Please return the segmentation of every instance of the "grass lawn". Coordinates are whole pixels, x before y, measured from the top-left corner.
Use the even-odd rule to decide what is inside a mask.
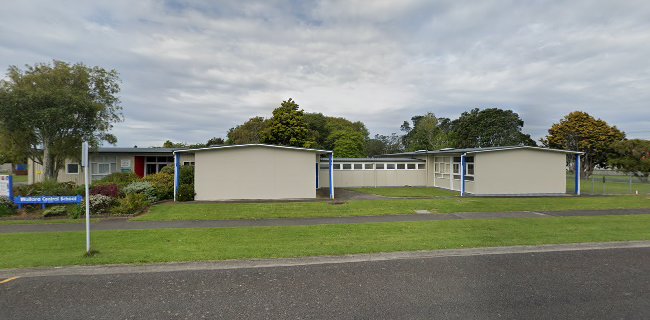
[[[153,206],[148,213],[132,219],[138,221],[208,220],[268,219],[273,218],[303,218],[386,215],[395,214],[413,214],[415,210],[425,209],[435,213],[475,212],[539,211],[549,211],[605,209],[650,208],[650,197],[644,196],[614,196],[610,197],[575,197],[557,198],[553,197],[527,198],[445,198],[422,200],[360,200],[334,205],[327,202],[253,203],[215,203],[205,204],[183,203],[168,203]]]
[[[417,187],[401,187],[399,188],[350,188],[349,190],[362,193],[390,197],[422,198],[443,197],[458,196],[459,192],[437,188]]]
[[[376,224],[210,229],[177,229],[110,231],[95,231],[92,236],[93,247],[100,252],[91,258],[83,258],[85,242],[84,232],[0,234],[0,246],[2,253],[0,268],[16,268],[50,266],[128,263],[142,263],[270,258],[425,250],[476,247],[640,240],[650,240],[650,216],[625,216],[576,217],[564,218],[481,220],[459,220],[403,223],[380,223]]]

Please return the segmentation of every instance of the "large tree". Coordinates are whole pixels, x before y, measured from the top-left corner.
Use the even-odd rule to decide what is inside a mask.
[[[120,101],[117,95],[120,89],[118,73],[114,70],[108,70],[98,67],[89,67],[81,63],[71,64],[54,60],[52,64],[41,63],[26,67],[22,70],[15,66],[9,67],[5,80],[0,81],[0,125],[3,137],[9,140],[7,144],[14,156],[29,158],[42,165],[46,179],[55,179],[66,158],[79,158],[81,142],[87,141],[96,148],[103,140],[114,145],[117,139],[109,133],[114,123],[122,120]]]
[[[494,147],[499,146],[526,145],[536,146],[535,141],[529,135],[522,132],[524,122],[519,115],[511,110],[505,110],[497,108],[489,108],[481,110],[476,108],[468,112],[463,112],[458,119],[451,121],[451,130],[455,141],[454,145],[458,148]]]
[[[260,143],[262,139],[262,132],[266,130],[270,124],[270,120],[258,116],[251,118],[244,123],[228,130],[226,144],[253,144]]]
[[[302,147],[312,147],[316,143],[311,139],[309,130],[305,125],[303,117],[304,111],[298,108],[300,106],[291,99],[282,102],[280,106],[273,111],[273,116],[270,120],[269,126],[262,132],[261,141],[265,143],[280,145]]]
[[[638,178],[644,182],[648,182],[648,178],[650,175],[650,140],[632,139],[617,142],[613,144],[613,153],[608,160],[608,164],[613,168],[626,173],[631,174]]]
[[[451,142],[449,140],[449,134],[441,128],[438,119],[434,114],[430,112],[424,115],[412,117],[413,127],[406,120],[401,127],[401,130],[405,132],[403,139],[407,151],[426,150],[435,150],[451,146]]]
[[[388,154],[397,153],[405,151],[403,144],[403,140],[401,136],[393,132],[390,136],[376,134],[374,138],[367,140],[365,152],[367,156],[375,156]]]
[[[548,135],[540,141],[548,147],[584,152],[579,170],[583,178],[588,178],[592,173],[596,165],[607,167],[607,160],[609,155],[614,153],[614,144],[625,139],[625,133],[601,119],[597,119],[585,112],[579,111],[575,111],[567,115],[557,123],[553,124],[548,131]]]

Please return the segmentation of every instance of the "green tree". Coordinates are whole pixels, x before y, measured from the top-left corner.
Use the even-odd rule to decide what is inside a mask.
[[[366,145],[365,154],[370,157],[375,156],[403,152],[405,151],[404,147],[402,143],[403,140],[401,136],[396,133],[393,133],[389,136],[376,134],[373,139],[367,139]]]
[[[530,135],[522,133],[524,122],[519,115],[511,110],[504,110],[496,108],[490,108],[481,110],[476,108],[468,112],[463,112],[458,119],[451,121],[450,128],[455,147],[460,148],[495,147],[500,146],[526,145],[533,146],[537,145]]]
[[[268,128],[270,124],[270,120],[258,116],[251,118],[243,124],[237,126],[228,130],[226,144],[232,145],[235,144],[254,144],[262,142],[262,133]]]
[[[449,135],[440,127],[440,123],[433,113],[428,113],[423,116],[416,116],[412,118],[413,126],[412,128],[409,123],[405,121],[401,128],[406,133],[403,138],[404,143],[407,151],[426,150],[436,150],[450,146]]]
[[[613,168],[619,171],[634,175],[636,177],[642,181],[647,182],[650,175],[650,140],[632,139],[617,142],[613,144],[613,153],[608,160],[608,164]]]
[[[365,156],[365,138],[360,132],[345,130],[339,130],[332,133],[329,137],[333,146],[332,150],[333,150],[336,157],[345,158],[357,158]]]
[[[223,145],[225,144],[225,140],[222,138],[218,137],[215,137],[211,138],[206,142],[205,146],[216,146]]]
[[[567,115],[558,123],[553,124],[548,131],[548,135],[541,141],[546,147],[585,152],[582,158],[580,171],[583,178],[588,178],[592,173],[596,165],[606,167],[608,156],[614,152],[614,144],[625,139],[625,133],[601,119],[597,119],[585,112],[575,111]]]
[[[310,139],[309,129],[305,125],[303,118],[304,111],[298,108],[300,106],[291,99],[282,102],[280,106],[273,111],[273,116],[270,120],[269,126],[262,132],[261,139],[263,143],[300,147],[312,147],[316,143]]]
[[[81,63],[72,65],[55,59],[52,64],[39,63],[22,70],[14,66],[9,67],[5,80],[0,81],[0,125],[3,129],[2,135],[9,140],[8,146],[12,149],[11,154],[27,158],[43,165],[45,178],[55,179],[66,158],[79,158],[81,143],[86,140],[95,148],[103,141],[113,144],[118,140],[110,132],[113,124],[122,120],[120,101],[117,95],[120,89],[118,73],[114,70],[108,71],[99,67],[88,67]]]

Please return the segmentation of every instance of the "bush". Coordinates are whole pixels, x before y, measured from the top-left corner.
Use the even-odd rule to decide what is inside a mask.
[[[90,203],[90,209],[91,215],[94,214],[110,213],[111,209],[115,205],[116,201],[115,199],[109,196],[104,195],[100,194],[96,194],[89,197]],[[85,209],[84,212],[85,214]]]
[[[73,182],[64,182],[60,183],[56,181],[52,180],[46,180],[46,181],[30,185],[26,185],[16,186],[14,189],[14,194],[24,196],[41,196],[45,195],[56,196],[71,196],[80,194],[80,187]]]
[[[116,215],[121,215],[136,214],[140,212],[152,203],[148,199],[147,195],[143,193],[130,193],[123,198],[118,200],[118,205],[111,210],[112,213]]]
[[[44,210],[42,214],[44,218],[45,217],[58,216],[65,215],[68,213],[68,209],[64,206],[50,206]]]
[[[181,184],[178,191],[177,198],[178,201],[193,201],[195,196],[194,184]]]
[[[139,182],[134,182],[128,185],[122,190],[127,197],[134,194],[140,194],[144,195],[148,202],[155,202],[157,199],[156,195],[156,191],[150,182],[144,181],[137,181]]]
[[[93,185],[90,191],[91,196],[92,195],[102,195],[110,197],[115,198],[119,197],[119,188],[117,184],[113,183],[106,183],[108,184]]]
[[[155,191],[156,198],[159,200],[173,199],[174,189],[174,175],[167,173],[159,173],[155,174],[149,175],[144,178],[148,182],[154,187]]]
[[[125,173],[117,172],[108,175],[101,179],[96,182],[97,185],[104,184],[115,184],[122,188],[134,182],[142,180],[134,173]]]
[[[174,166],[168,165],[166,166],[165,166],[161,169],[160,169],[159,173],[164,173],[171,174],[173,175],[175,170]]]
[[[85,204],[81,204],[75,205],[71,205],[68,209],[68,217],[72,219],[77,219],[85,215]]]
[[[0,196],[0,216],[11,215],[15,214],[16,212],[16,207],[12,201],[7,197],[3,196]]]
[[[183,184],[194,185],[194,175],[195,167],[193,166],[182,166],[180,172],[180,182],[181,186]]]

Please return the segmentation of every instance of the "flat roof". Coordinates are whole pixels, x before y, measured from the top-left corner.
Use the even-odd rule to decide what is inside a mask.
[[[90,149],[90,153],[96,152],[103,153],[171,153],[178,149],[170,148],[136,148],[138,147],[133,148],[111,147],[101,147],[95,150]]]
[[[426,150],[422,150],[413,152],[408,152],[391,154],[387,154],[387,156],[393,156],[400,155],[407,156],[437,154],[472,154],[488,152],[493,152],[524,149],[551,152],[558,152],[568,154],[584,154],[583,152],[549,148],[529,146],[504,146],[500,147],[471,148],[450,148],[430,151]]]
[[[253,147],[257,147],[274,148],[291,150],[306,151],[325,154],[332,153],[332,151],[315,149],[297,147],[265,144],[243,144],[241,145],[226,145],[206,147],[202,148],[188,149],[179,149],[172,152],[177,153],[192,152],[203,151],[216,150],[231,149]]]
[[[333,162],[337,163],[344,162],[414,162],[423,163],[427,161],[422,159],[402,158],[333,158]],[[322,158],[321,161],[328,161],[328,158]]]

